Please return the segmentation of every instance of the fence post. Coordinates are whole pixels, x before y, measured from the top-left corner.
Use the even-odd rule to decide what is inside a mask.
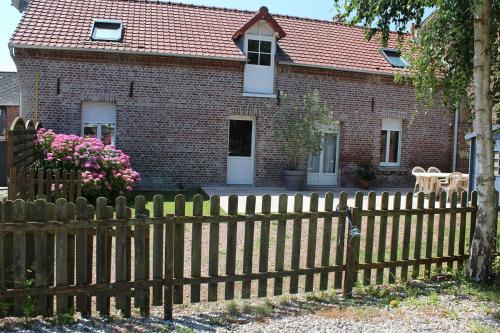
[[[347,298],[351,297],[355,279],[355,275],[358,268],[359,254],[359,249],[360,233],[359,235],[361,220],[361,210],[358,206],[353,208],[349,208],[351,219],[348,230],[346,242],[347,243],[346,262],[344,279],[343,296]]]

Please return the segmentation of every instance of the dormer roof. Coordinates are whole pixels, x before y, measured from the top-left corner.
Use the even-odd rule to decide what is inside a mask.
[[[254,16],[239,29],[234,34],[232,37],[235,40],[244,34],[253,26],[262,20],[267,22],[267,23],[275,32],[278,39],[285,38],[286,34],[282,27],[280,25],[273,17],[269,12],[267,7],[262,6],[259,10],[255,16]]]

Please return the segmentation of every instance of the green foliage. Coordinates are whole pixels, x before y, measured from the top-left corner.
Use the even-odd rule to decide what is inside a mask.
[[[32,298],[30,297],[26,297],[23,304],[22,309],[22,310],[24,317],[25,324],[28,324],[30,320],[33,316],[35,313],[35,304]]]
[[[76,310],[72,309],[67,313],[58,313],[54,318],[54,324],[61,326],[64,325],[71,325],[75,323],[76,323],[75,311]]]
[[[331,128],[335,123],[330,107],[325,102],[321,103],[318,90],[315,90],[305,95],[303,99],[303,108],[299,110],[295,107],[290,107],[288,101],[288,97],[283,97],[283,106],[280,110],[278,117],[278,129],[277,134],[280,140],[282,150],[286,153],[289,158],[289,167],[293,170],[299,169],[302,165],[303,160],[309,153],[316,154],[320,152],[322,148],[323,133],[320,129]]]
[[[370,181],[375,180],[376,176],[375,175],[375,170],[371,162],[370,161],[366,161],[361,163],[356,171],[358,179],[363,180]]]
[[[229,315],[235,317],[239,315],[240,313],[239,307],[235,301],[229,301],[226,306],[227,312]]]

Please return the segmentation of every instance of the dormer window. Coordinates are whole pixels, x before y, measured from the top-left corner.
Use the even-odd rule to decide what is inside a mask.
[[[118,20],[95,19],[92,31],[91,39],[98,41],[117,41],[117,42],[121,41],[123,28],[122,21]]]
[[[386,60],[391,66],[400,68],[404,68],[408,66],[408,64],[401,56],[401,52],[397,49],[390,49],[386,48],[380,50],[382,54]]]
[[[248,53],[247,51],[248,62],[247,63],[252,65],[267,66],[271,66],[271,60],[272,42],[270,41],[257,40],[253,39],[248,39]]]

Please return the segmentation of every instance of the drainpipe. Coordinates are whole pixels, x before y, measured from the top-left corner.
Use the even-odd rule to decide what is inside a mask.
[[[452,172],[456,172],[457,163],[457,159],[458,141],[458,137],[459,117],[459,110],[457,106],[454,115],[454,131],[453,146],[452,167]]]

